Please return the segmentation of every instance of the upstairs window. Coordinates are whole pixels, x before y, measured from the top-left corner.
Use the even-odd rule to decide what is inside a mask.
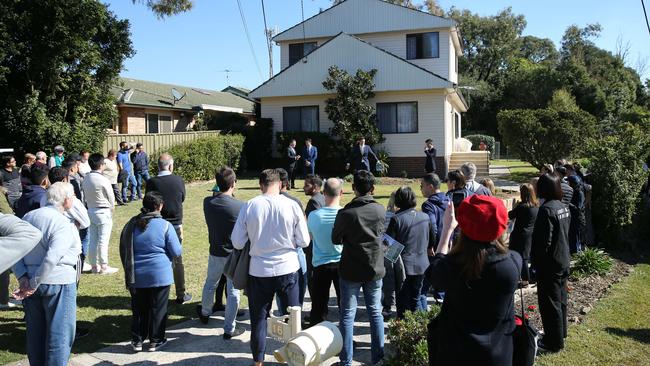
[[[439,58],[439,32],[427,32],[429,33],[407,34],[406,39],[406,54],[408,60],[415,59]]]
[[[306,42],[302,43],[289,44],[289,65],[292,65],[297,62],[317,47],[317,42]]]
[[[283,132],[319,132],[319,106],[302,106],[300,107],[283,107]]]
[[[401,103],[377,103],[377,125],[380,131],[385,134],[408,133],[418,133],[418,113],[417,102],[403,102]]]

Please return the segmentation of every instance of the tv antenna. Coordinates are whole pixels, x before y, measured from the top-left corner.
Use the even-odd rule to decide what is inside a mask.
[[[177,89],[173,88],[171,88],[171,92],[173,100],[173,104],[174,104],[182,99],[186,96],[186,93],[181,94]]]
[[[227,85],[225,86],[230,86],[229,79],[229,74],[232,72],[241,72],[241,70],[223,69],[225,70],[219,70],[219,72],[223,72],[226,73],[226,77]]]

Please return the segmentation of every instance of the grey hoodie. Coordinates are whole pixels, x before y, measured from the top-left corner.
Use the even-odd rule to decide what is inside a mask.
[[[12,215],[0,214],[0,254],[0,273],[5,271],[15,264],[19,260],[29,253],[39,242],[42,236],[41,232],[30,224]]]

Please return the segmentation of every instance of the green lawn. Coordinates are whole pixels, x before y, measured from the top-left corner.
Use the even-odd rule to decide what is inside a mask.
[[[91,335],[76,341],[73,350],[74,354],[94,351],[112,343],[128,340],[130,336],[130,298],[124,286],[123,272],[121,270],[117,275],[107,276],[83,274],[79,288],[77,317],[86,326],[91,328]],[[184,233],[183,254],[185,267],[187,291],[195,296],[190,305],[181,305],[170,302],[169,324],[174,324],[194,316],[194,307],[200,299],[207,266],[208,247],[207,232],[202,209],[203,198],[212,194],[208,191],[214,183],[196,183],[187,186],[187,199],[184,205]],[[25,358],[25,329],[22,311],[0,311],[0,365]],[[120,267],[118,247],[119,233],[129,218],[136,214],[141,206],[137,201],[125,207],[117,207],[114,216],[114,224],[109,253],[110,265]],[[238,182],[237,198],[247,200],[259,194],[259,187],[255,180],[243,179]],[[375,196],[385,206],[391,193],[398,186],[377,185]],[[343,203],[349,202],[353,196],[350,183],[345,183]],[[418,207],[424,199],[420,194],[419,182],[415,181],[410,185],[419,196]],[[293,190],[292,194],[301,199],[304,205],[309,200],[302,191]],[[17,282],[13,278],[11,288],[17,288]],[[173,287],[170,295],[174,297]],[[302,188],[302,181],[297,183]]]
[[[588,365],[592,366],[617,365],[650,365],[650,264],[640,264],[635,267],[634,273],[620,283],[613,286],[611,292],[595,306],[594,310],[589,313],[584,323],[570,327],[565,351],[557,354],[540,357],[538,366],[567,366]]]
[[[528,163],[518,160],[502,159],[500,160],[491,160],[490,163],[491,166],[502,166],[507,167],[510,173],[502,178],[518,183],[527,183],[533,178],[537,176],[539,170]]]

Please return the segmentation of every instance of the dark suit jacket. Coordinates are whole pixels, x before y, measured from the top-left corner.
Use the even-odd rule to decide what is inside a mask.
[[[436,164],[435,160],[436,154],[436,149],[432,147],[431,149],[425,149],[424,152],[426,156],[425,166],[425,170],[427,173],[431,173],[436,171]]]
[[[370,171],[370,163],[368,157],[370,155],[377,161],[379,160],[368,144],[364,146],[363,150],[359,145],[354,145],[352,152],[352,166],[354,170],[366,170]]]
[[[291,148],[292,147],[287,147],[287,162],[288,170],[292,170],[291,171],[295,170],[297,160],[296,159],[297,154],[296,150]]]

